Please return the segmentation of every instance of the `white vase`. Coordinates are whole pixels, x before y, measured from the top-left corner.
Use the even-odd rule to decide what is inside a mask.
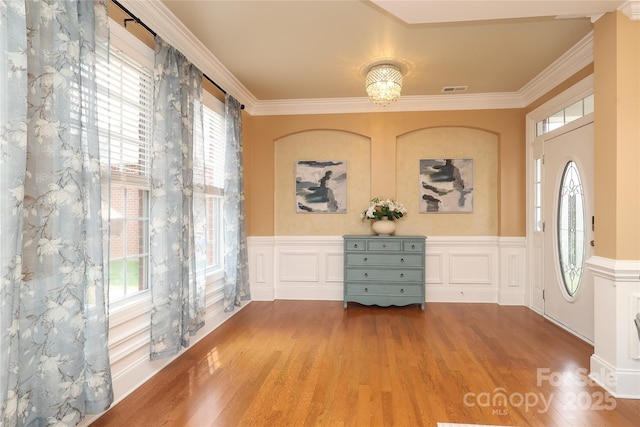
[[[382,236],[388,236],[394,233],[396,226],[394,221],[390,220],[386,217],[379,220],[372,221],[371,225],[372,229],[377,235]]]

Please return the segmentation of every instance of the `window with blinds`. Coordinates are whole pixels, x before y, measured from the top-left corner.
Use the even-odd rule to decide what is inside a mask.
[[[149,255],[149,165],[152,136],[153,92],[153,77],[152,64],[143,65],[119,48],[116,43],[124,36],[116,34],[107,52],[100,52],[97,60],[98,106],[101,166],[105,178],[110,180],[108,203],[103,209],[104,215],[109,221],[110,232],[109,245],[109,299],[111,303],[137,294],[148,289]]]
[[[223,241],[222,237],[223,229],[223,210],[225,148],[226,144],[224,113],[224,107],[222,103],[206,92],[203,96],[203,127],[204,149],[202,170],[206,203],[207,217],[207,268],[213,270],[222,268]]]
[[[203,119],[206,147],[205,179],[206,185],[208,191],[222,193],[224,186],[225,139],[224,118],[221,114],[205,106],[203,109]]]
[[[152,135],[152,115],[153,81],[152,71],[135,62],[121,51],[111,47],[108,60],[104,57],[97,65],[99,100],[99,113],[101,140],[109,142],[101,146],[101,157],[107,159],[111,172],[141,177],[148,181],[149,153]]]
[[[119,302],[136,295],[149,288],[149,210],[150,185],[149,176],[153,118],[153,50],[139,41],[120,26],[114,23],[111,27],[111,43],[108,51],[99,52],[97,64],[99,103],[99,126],[101,149],[101,165],[105,179],[109,180],[109,194],[105,196],[104,218],[108,218],[110,227],[109,250],[109,300],[117,307]],[[194,127],[194,191],[204,192],[206,203],[206,224],[207,268],[209,272],[218,271],[222,268],[223,250],[223,202],[225,139],[224,104],[208,93],[203,92],[203,127]]]

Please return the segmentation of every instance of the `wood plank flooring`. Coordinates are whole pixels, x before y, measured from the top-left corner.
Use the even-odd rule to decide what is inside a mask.
[[[418,306],[380,308],[350,304],[346,311],[338,301],[277,301],[273,302],[253,302],[96,421],[91,426],[198,426],[436,426],[438,422],[487,424],[513,426],[595,426],[640,427],[640,400],[615,399],[588,379],[589,360],[594,348],[524,307],[513,307],[484,304],[429,303],[423,313]]]

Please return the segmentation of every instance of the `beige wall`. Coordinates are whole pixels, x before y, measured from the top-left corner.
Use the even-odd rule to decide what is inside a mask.
[[[368,224],[359,224],[353,221],[367,205],[357,201],[349,205],[347,214],[353,218],[326,227],[314,223],[307,226],[307,214],[298,214],[295,218],[299,225],[285,228],[286,219],[276,206],[276,185],[293,177],[293,164],[283,171],[281,152],[276,156],[276,147],[291,135],[306,131],[325,130],[344,132],[362,136],[370,141],[370,188],[362,190],[361,199],[365,201],[376,196],[400,198],[414,190],[416,183],[406,185],[398,180],[397,157],[399,151],[398,140],[412,132],[433,128],[448,127],[475,129],[491,136],[494,141],[489,164],[496,164],[494,187],[487,192],[487,199],[480,203],[494,204],[490,198],[495,198],[495,211],[477,211],[471,214],[449,214],[452,220],[440,219],[450,224],[440,230],[409,223],[399,225],[399,233],[421,232],[430,235],[480,235],[525,236],[525,128],[524,109],[499,110],[387,113],[280,116],[254,116],[243,114],[245,179],[248,236],[272,236],[283,232],[287,234],[338,235],[354,232],[368,232]],[[444,142],[433,152],[446,157],[448,142]],[[345,153],[338,149],[331,153],[331,159],[340,160]],[[471,157],[481,155],[479,151],[469,151]],[[482,176],[490,171],[474,168]],[[462,142],[463,146],[472,147],[471,141]],[[464,153],[452,149],[451,156]],[[428,214],[409,213],[417,218]],[[293,161],[294,153],[289,153],[289,162]],[[410,200],[399,200],[408,205]]]
[[[595,97],[595,226],[596,255],[607,258],[636,260],[640,259],[640,52],[640,22],[632,21],[621,13],[608,13],[595,23],[594,63]]]

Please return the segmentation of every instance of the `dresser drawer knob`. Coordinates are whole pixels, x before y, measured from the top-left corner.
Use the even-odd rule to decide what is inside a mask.
[[[404,263],[404,258],[401,258],[400,262],[403,263]]]
[[[364,273],[364,277],[368,277],[368,273]]]
[[[400,277],[403,278],[404,276],[403,272],[402,274],[401,272]]]
[[[382,247],[385,248],[386,248],[386,244],[383,244]]]
[[[354,244],[354,248],[358,248],[358,244],[356,244],[358,243]]]
[[[404,289],[400,289],[400,293],[404,293]]]
[[[368,260],[368,258],[366,257],[362,260],[365,262],[369,261]]]
[[[415,249],[415,244],[412,244],[411,248],[414,249]]]
[[[364,292],[368,292],[368,288],[364,288]]]

